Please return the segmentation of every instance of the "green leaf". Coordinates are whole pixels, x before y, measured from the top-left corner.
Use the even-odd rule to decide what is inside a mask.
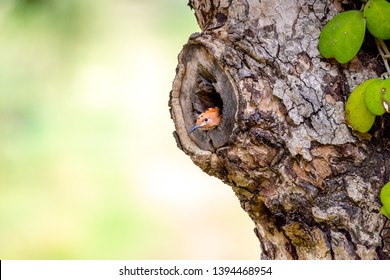
[[[380,79],[375,78],[366,81],[361,84],[354,89],[348,98],[346,104],[346,108],[345,110],[347,123],[354,129],[362,133],[365,133],[369,131],[373,124],[376,116],[370,111],[368,109],[365,102],[365,91],[368,85]]]
[[[357,54],[361,47],[364,38],[366,25],[366,21],[361,11],[353,10],[344,12],[337,15],[328,22],[323,29],[320,35],[319,46],[320,53],[326,58],[334,57],[339,63],[347,63]]]
[[[386,91],[383,95],[382,100],[382,104],[384,107],[386,111],[386,112],[390,113],[390,78],[389,78],[384,81],[386,89]]]
[[[367,28],[372,35],[380,39],[384,39],[385,40],[390,39],[390,4],[385,0],[369,0],[364,8],[364,16],[367,22]]]
[[[383,205],[381,209],[380,208],[381,213],[385,215],[386,217],[390,219],[390,182],[388,182],[388,183],[384,185],[380,193],[380,198],[381,202]]]
[[[365,102],[366,104],[368,109],[374,114],[378,116],[382,115],[386,112],[386,108],[385,108],[388,104],[386,100],[390,97],[390,79],[385,79],[387,80],[378,80],[369,84],[366,89],[365,92]]]

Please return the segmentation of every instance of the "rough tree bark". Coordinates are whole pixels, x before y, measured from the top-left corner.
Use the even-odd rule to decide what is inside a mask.
[[[255,223],[255,232],[259,238],[262,259],[390,259],[390,228],[386,218],[380,212],[379,191],[389,179],[390,167],[390,120],[388,116],[378,117],[374,126],[367,135],[357,135],[347,126],[344,116],[345,102],[351,90],[366,79],[378,76],[384,71],[377,58],[377,52],[372,38],[366,39],[363,48],[352,62],[346,65],[323,59],[318,52],[318,40],[321,29],[330,18],[341,11],[359,5],[359,1],[323,0],[190,0],[189,4],[194,10],[201,32],[191,36],[181,52],[170,98],[170,108],[176,131],[174,133],[178,146],[205,172],[220,179],[232,187],[242,206]],[[188,131],[194,125],[197,114],[212,106],[219,106],[222,110],[222,122],[216,129],[209,131],[197,131],[189,135]]]

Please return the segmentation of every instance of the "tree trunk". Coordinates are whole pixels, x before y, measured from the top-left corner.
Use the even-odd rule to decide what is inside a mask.
[[[351,90],[366,79],[379,76],[384,70],[377,58],[377,52],[373,38],[366,39],[362,50],[349,64],[341,65],[334,61],[322,58],[318,50],[318,39],[322,27],[338,12],[361,4],[357,1],[305,0],[290,1],[282,0],[189,0],[202,31],[191,36],[181,52],[170,98],[170,108],[176,131],[174,133],[178,146],[205,172],[220,179],[231,187],[239,199],[242,207],[255,222],[255,232],[259,239],[262,259],[390,259],[390,228],[386,218],[379,212],[380,206],[379,194],[382,186],[389,180],[390,164],[390,120],[388,116],[378,117],[374,126],[367,135],[355,134],[347,125],[344,116],[345,102]],[[188,132],[195,122],[197,114],[214,105],[222,108],[222,122],[214,130]]]

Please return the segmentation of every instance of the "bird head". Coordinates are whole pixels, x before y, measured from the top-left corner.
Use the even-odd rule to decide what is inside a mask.
[[[196,130],[196,129],[209,130],[214,128],[220,124],[221,120],[220,109],[217,107],[213,107],[200,114],[197,119],[195,126],[189,131],[189,134]]]

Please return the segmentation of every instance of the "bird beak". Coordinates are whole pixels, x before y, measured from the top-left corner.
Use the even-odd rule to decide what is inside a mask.
[[[200,125],[196,125],[189,131],[189,135],[190,134],[197,129],[201,127]]]

